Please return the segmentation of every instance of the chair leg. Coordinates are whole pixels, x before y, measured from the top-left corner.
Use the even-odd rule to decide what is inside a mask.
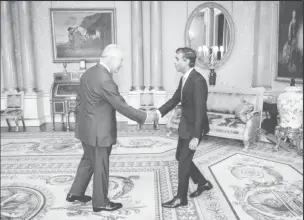
[[[25,126],[24,117],[22,115],[21,118],[24,130],[25,130]]]
[[[244,141],[246,140],[243,140],[244,146],[243,151],[248,152],[246,151],[250,151],[249,150],[250,141],[248,140]]]
[[[67,125],[67,131],[69,131],[70,119],[69,121],[70,115],[71,114],[67,114],[66,117],[66,119],[67,123],[66,121]]]
[[[9,128],[11,128],[10,122],[9,122],[8,118],[6,118],[6,122],[7,122]]]
[[[18,119],[19,119],[16,115],[15,117],[15,121],[16,127],[15,131],[18,132],[19,130]]]
[[[53,113],[52,118],[52,128],[54,132],[55,130],[55,115]]]

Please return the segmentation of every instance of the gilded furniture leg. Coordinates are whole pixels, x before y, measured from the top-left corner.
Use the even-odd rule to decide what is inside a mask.
[[[279,149],[281,138],[280,132],[277,126],[275,129],[275,136],[277,140],[277,142],[273,149],[273,151],[278,151]]]
[[[6,121],[10,130],[11,126],[8,118],[6,118]]]
[[[69,129],[70,123],[70,113],[68,113],[67,121],[68,127]]]
[[[25,126],[24,117],[22,115],[21,117],[22,122],[23,126],[24,131],[25,130]]]
[[[244,141],[246,140],[243,140],[244,146],[244,147],[243,151],[247,152],[249,150],[249,146],[250,142],[249,140]]]
[[[69,114],[66,114],[66,121],[67,127],[67,131],[69,131],[69,121],[68,117],[69,119]]]
[[[15,116],[14,118],[16,126],[16,127],[15,131],[18,132],[19,131],[18,118],[19,120],[18,116]]]
[[[53,113],[52,118],[52,128],[54,132],[55,130],[55,115]]]
[[[157,130],[159,130],[159,125],[158,120],[157,122],[154,122],[153,126],[154,124],[154,129]]]

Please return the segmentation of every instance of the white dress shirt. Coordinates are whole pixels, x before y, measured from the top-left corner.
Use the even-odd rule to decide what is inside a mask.
[[[182,81],[181,96],[181,101],[182,99],[182,94],[183,88],[185,84],[187,79],[189,76],[191,72],[194,68],[190,68],[183,76]]]

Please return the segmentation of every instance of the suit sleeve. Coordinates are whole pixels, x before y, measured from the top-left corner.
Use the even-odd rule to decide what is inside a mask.
[[[139,123],[139,124],[143,124],[145,122],[147,115],[145,112],[136,109],[128,105],[124,99],[120,94],[118,90],[118,88],[114,81],[108,80],[104,82],[103,82],[101,86],[101,93],[104,99],[111,104],[114,109],[123,115],[130,119]]]
[[[194,86],[194,113],[195,111],[194,120],[194,124],[195,128],[192,134],[190,135],[193,137],[200,139],[201,135],[201,129],[204,118],[204,116],[206,113],[206,101],[207,103],[206,97],[208,96],[204,95],[208,92],[207,89],[208,89],[206,84],[204,80],[202,79],[195,81]]]
[[[78,121],[78,116],[77,118],[80,106],[81,99],[80,92],[80,85],[79,88],[77,90],[76,102],[74,103],[76,104],[75,109],[75,123],[79,122]]]
[[[164,116],[174,108],[176,107],[181,100],[181,93],[182,77],[179,84],[179,85],[177,89],[171,99],[170,99],[164,104],[159,108],[158,109],[162,116],[162,117]]]

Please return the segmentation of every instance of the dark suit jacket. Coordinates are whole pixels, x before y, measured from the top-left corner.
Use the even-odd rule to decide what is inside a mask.
[[[136,121],[140,124],[144,124],[146,117],[146,113],[138,110],[128,105],[118,91],[118,87],[115,83],[110,72],[105,67],[98,63],[94,66],[88,69],[82,76],[80,80],[80,86],[77,95],[76,117],[75,134],[76,138],[91,146],[102,147],[108,147],[116,143],[117,137],[117,132],[116,111],[132,120]]]
[[[210,129],[207,114],[207,107],[208,87],[205,79],[200,73],[193,69],[189,75],[183,88],[182,95],[183,99],[181,102],[181,95],[182,77],[179,84],[179,85],[172,98],[159,108],[159,110],[162,116],[166,115],[170,111],[177,106],[180,101],[182,109],[178,132],[180,138],[186,139],[195,137],[201,140],[202,134],[208,133]]]

